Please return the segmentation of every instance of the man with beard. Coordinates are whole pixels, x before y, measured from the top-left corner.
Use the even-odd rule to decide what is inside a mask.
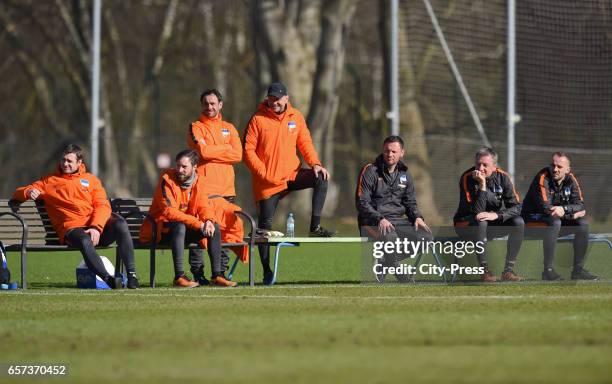
[[[356,206],[358,213],[358,221],[361,235],[385,241],[394,241],[398,238],[408,238],[418,241],[427,241],[432,239],[431,230],[425,222],[418,208],[413,180],[408,168],[402,161],[405,152],[403,139],[398,136],[388,136],[383,143],[383,151],[374,162],[363,167],[360,173],[356,193]],[[397,266],[401,257],[394,254],[385,256],[382,266]],[[396,278],[401,282],[407,281],[407,276],[395,273]],[[377,275],[377,280],[382,281],[384,274]]]
[[[216,89],[206,89],[200,96],[201,112],[198,120],[191,123],[187,137],[187,145],[199,155],[198,168],[198,174],[201,179],[205,195],[209,198],[216,212],[227,212],[242,210],[236,205],[235,176],[233,165],[240,162],[242,158],[242,147],[238,133],[234,125],[223,119],[221,112],[224,103],[222,93]],[[230,243],[241,242],[244,237],[242,221],[233,214],[229,214],[215,220],[222,232],[222,242]],[[248,249],[244,247],[233,247],[232,249],[244,263],[248,262]],[[222,265],[225,270],[229,262],[228,250],[222,249]],[[200,249],[193,252],[202,252]]]
[[[225,278],[221,258],[221,232],[218,224],[214,222],[214,210],[203,190],[203,183],[197,172],[198,154],[192,150],[183,150],[176,155],[176,168],[167,170],[162,174],[149,210],[149,215],[156,221],[157,233],[154,238],[159,242],[171,246],[175,275],[172,286],[178,287],[191,288],[201,285],[208,285],[209,281],[205,278],[202,253],[191,250],[188,259],[195,282],[186,276],[183,269],[183,254],[185,246],[192,243],[199,243],[201,247],[206,247],[210,257],[212,274],[211,283],[218,286],[233,287],[237,284]],[[140,238],[141,242],[148,243],[154,240],[152,227],[146,219],[141,227]]]
[[[313,188],[310,234],[311,237],[333,237],[337,232],[325,229],[319,224],[327,192],[329,173],[322,165],[312,142],[311,136],[303,115],[291,105],[285,84],[273,83],[268,87],[267,97],[260,105],[258,110],[250,120],[245,133],[244,146],[244,160],[252,175],[254,199],[258,209],[258,228],[271,230],[274,215],[280,199],[294,191]],[[264,273],[264,284],[272,284],[273,273],[270,267],[269,246],[259,245],[259,251]],[[295,149],[299,151],[310,168],[302,168]]]
[[[570,167],[571,161],[568,155],[563,152],[557,152],[553,154],[551,165],[539,171],[533,180],[523,203],[522,215],[528,227],[545,227],[543,244],[544,252],[544,268],[541,279],[551,281],[562,279],[560,275],[553,268],[556,244],[559,235],[574,234],[573,246],[574,250],[574,264],[571,278],[575,280],[593,280],[598,278],[584,268],[588,243],[589,231],[581,188]]]

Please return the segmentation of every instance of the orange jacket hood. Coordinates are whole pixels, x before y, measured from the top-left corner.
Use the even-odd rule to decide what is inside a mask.
[[[61,168],[61,166],[58,162],[54,175],[60,177],[66,177],[66,178],[78,176],[87,173],[86,165],[83,163],[80,164],[79,167],[76,172],[71,174],[64,174]]]
[[[199,121],[203,123],[212,122],[219,122],[223,121],[222,115],[220,112],[214,117],[209,117],[203,113],[200,113],[198,120]]]

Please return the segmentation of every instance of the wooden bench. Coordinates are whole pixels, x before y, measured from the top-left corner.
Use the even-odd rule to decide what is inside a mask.
[[[22,289],[27,289],[27,251],[58,251],[77,250],[74,248],[60,244],[59,237],[52,226],[46,210],[42,201],[37,201],[36,204],[31,200],[21,204],[7,200],[0,200],[0,206],[8,207],[11,211],[0,212],[0,237],[7,251],[18,251],[21,255],[20,271],[21,285]],[[116,260],[116,265],[120,267],[120,258],[117,253]]]
[[[19,204],[5,200],[0,200],[0,206],[9,207],[10,211],[0,212],[0,238],[6,246],[7,251],[18,251],[21,255],[21,289],[27,289],[27,251],[76,251],[78,250],[66,245],[61,245],[57,234],[51,224],[43,203],[29,200],[24,203]],[[110,201],[114,214],[125,218],[134,244],[134,249],[148,249],[150,253],[150,286],[155,287],[156,249],[169,249],[169,247],[152,242],[151,244],[142,244],[139,240],[140,227],[144,220],[150,220],[153,225],[153,232],[157,233],[154,221],[147,214],[152,199],[148,198],[136,199],[123,199],[117,198]],[[251,234],[255,232],[256,226],[255,220],[245,212],[236,210],[235,214],[243,219],[249,228],[248,235],[243,243],[223,243],[221,247],[244,246],[248,247],[249,260],[251,264],[255,238]],[[121,260],[117,254],[116,261],[116,271],[120,271],[122,266]],[[254,276],[251,272],[249,277],[251,285],[253,285]],[[191,244],[186,248],[197,248],[198,244]]]

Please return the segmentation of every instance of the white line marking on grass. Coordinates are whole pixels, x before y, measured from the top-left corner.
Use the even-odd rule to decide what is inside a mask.
[[[129,292],[131,293],[124,294],[118,293],[122,297],[130,297],[134,296],[141,297],[173,297],[196,298],[232,299],[248,299],[252,298],[256,299],[263,298],[275,298],[273,299],[282,298],[311,299],[330,299],[335,297],[329,296],[305,295],[254,295],[250,296],[244,295],[226,295],[196,294],[185,292],[182,294],[178,292],[156,293],[149,293]],[[46,291],[44,292],[15,292],[10,294],[15,295],[38,296],[68,296],[109,297],[113,297],[114,293],[88,292],[50,292]]]
[[[612,299],[612,294],[588,294],[566,295],[443,295],[437,296],[433,295],[419,296],[395,295],[383,296],[379,295],[375,296],[354,296],[304,295],[279,295],[273,294],[267,295],[249,295],[239,294],[235,295],[213,294],[194,294],[193,291],[179,292],[172,292],[172,289],[166,289],[166,293],[149,293],[131,292],[123,294],[119,293],[120,296],[125,297],[135,296],[142,297],[177,297],[192,298],[215,299],[333,299],[338,300],[342,299],[351,300],[520,300],[524,299],[557,300],[576,299],[581,300],[604,299]],[[45,291],[41,292],[12,292],[8,294],[16,295],[39,296],[85,296],[108,297],[114,293],[88,292],[79,291],[71,292],[54,292]]]
[[[447,296],[380,296],[358,297],[344,297],[347,298],[353,298],[357,299],[361,298],[366,299],[419,299],[430,300],[439,299],[452,300],[457,299],[466,300],[470,299],[481,300],[510,300],[533,299],[560,300],[571,299],[580,299],[584,300],[597,299],[612,299],[612,295],[602,295],[592,294],[590,295],[469,295]]]

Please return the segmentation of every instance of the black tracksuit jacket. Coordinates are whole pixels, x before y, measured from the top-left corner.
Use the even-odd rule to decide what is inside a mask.
[[[539,171],[533,180],[523,203],[522,214],[527,220],[538,220],[538,215],[545,216],[550,215],[550,208],[554,206],[562,206],[566,213],[563,219],[572,219],[574,213],[584,210],[584,205],[583,198],[580,186],[576,178],[571,172],[567,174],[560,184],[555,183],[549,166]]]
[[[463,173],[460,179],[459,185],[460,193],[459,205],[454,217],[455,223],[468,220],[479,213],[484,212],[493,212],[497,213],[502,221],[506,221],[510,218],[515,217],[520,215],[521,211],[520,197],[516,191],[508,173],[499,168],[486,180],[486,191],[480,191],[479,184],[470,174],[476,169],[473,167]]]
[[[394,174],[388,174],[382,155],[379,155],[374,162],[363,167],[360,173],[356,194],[356,206],[358,213],[358,221],[360,226],[368,225],[373,226],[378,225],[381,219],[385,218],[393,223],[406,217],[412,224],[417,218],[422,217],[417,205],[413,180],[407,166],[400,161],[397,165]]]

